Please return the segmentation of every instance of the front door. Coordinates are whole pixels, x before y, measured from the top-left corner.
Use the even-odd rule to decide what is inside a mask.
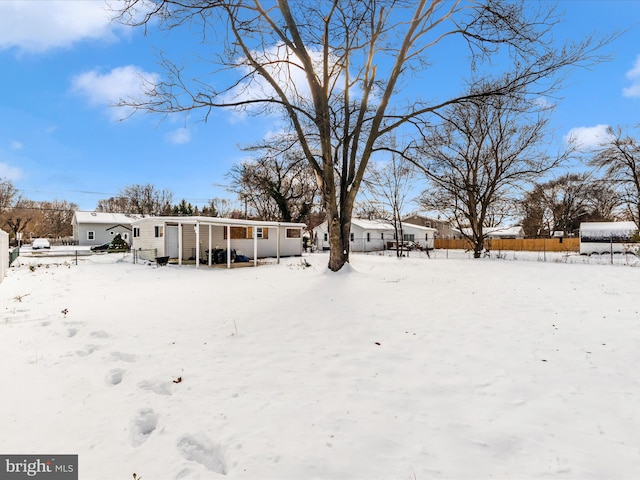
[[[178,258],[179,254],[179,226],[166,226],[166,245],[167,249],[166,254],[171,258]]]

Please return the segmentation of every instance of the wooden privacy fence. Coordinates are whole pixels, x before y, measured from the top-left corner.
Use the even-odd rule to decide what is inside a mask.
[[[489,239],[485,240],[484,248],[493,251],[498,251],[503,250],[507,251],[562,252],[580,252],[580,242],[579,238],[536,238],[534,239]],[[466,239],[440,239],[436,238],[434,244],[435,249],[469,249],[473,248],[471,243]]]

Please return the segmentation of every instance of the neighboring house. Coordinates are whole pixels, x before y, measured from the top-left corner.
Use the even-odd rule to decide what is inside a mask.
[[[147,217],[136,220],[132,223],[132,249],[146,252],[147,258],[162,257],[166,256],[178,260],[179,265],[184,260],[199,260],[209,264],[209,251],[220,249],[235,250],[238,255],[243,255],[255,261],[259,258],[289,256],[298,256],[302,254],[302,234],[306,225],[302,223],[276,222],[196,216],[186,217]]]
[[[350,237],[350,252],[363,252],[378,251],[386,249],[389,243],[395,242],[395,231],[393,226],[389,221],[381,220],[373,220],[353,218],[351,222]],[[403,236],[405,241],[413,241],[420,244],[424,248],[433,248],[433,239],[437,229],[403,223]],[[314,229],[314,236],[317,250],[329,250],[328,223],[325,222]]]
[[[93,212],[83,211],[76,211],[72,219],[73,235],[74,240],[81,246],[87,246],[100,245],[104,243],[109,242],[118,234],[128,243],[131,244],[132,229],[131,225],[133,221],[143,217],[139,215],[135,215],[116,213]]]
[[[435,215],[433,215],[423,212],[414,212],[403,218],[403,225],[407,223],[436,229],[436,238],[443,239],[453,239],[462,238],[462,235],[460,231],[452,227],[451,222],[439,218]]]
[[[512,227],[484,227],[483,232],[486,238],[493,239],[524,239],[525,235],[524,230],[522,226],[514,226]],[[473,234],[470,228],[463,229],[464,233],[470,236]]]
[[[412,241],[420,245],[421,248],[430,250],[434,248],[434,241],[438,232],[436,228],[426,227],[406,222],[402,222],[403,240],[406,241]]]

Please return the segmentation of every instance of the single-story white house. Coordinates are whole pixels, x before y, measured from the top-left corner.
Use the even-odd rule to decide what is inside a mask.
[[[355,252],[363,252],[378,251],[386,249],[388,242],[393,242],[395,240],[395,231],[393,226],[389,221],[381,220],[373,220],[353,218],[351,222],[350,237],[350,251]],[[404,241],[412,241],[419,244],[423,248],[433,249],[434,245],[434,238],[437,231],[435,228],[431,228],[403,222],[402,226]],[[314,229],[314,237],[317,250],[329,250],[328,225],[326,221]]]
[[[72,219],[73,235],[74,240],[81,246],[87,246],[100,245],[111,241],[118,233],[127,243],[131,244],[132,222],[143,217],[140,215],[136,215],[117,213],[93,212],[85,211],[75,211]]]
[[[196,216],[163,216],[161,217],[147,217],[136,220],[132,223],[132,249],[145,254],[147,258],[166,257],[177,260],[180,266],[184,260],[194,260],[197,268],[200,263],[211,265],[216,261],[213,252],[222,249],[230,252],[235,250],[236,254],[245,256],[257,263],[258,258],[290,256],[302,256],[302,233],[306,225],[302,223],[279,222]],[[232,255],[225,255],[227,266],[231,265]]]

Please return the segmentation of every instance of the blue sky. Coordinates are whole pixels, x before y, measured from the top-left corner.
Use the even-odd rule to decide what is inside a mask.
[[[124,186],[135,183],[150,184],[173,191],[175,203],[183,198],[200,206],[212,197],[231,197],[220,185],[228,182],[225,176],[233,164],[247,156],[237,146],[254,142],[278,127],[267,118],[241,117],[227,111],[214,111],[207,123],[181,118],[163,119],[159,116],[139,114],[120,122],[123,112],[109,107],[110,102],[136,92],[138,77],[162,75],[156,52],[165,50],[172,59],[179,60],[193,50],[194,37],[186,32],[171,35],[152,31],[148,34],[111,23],[101,0],[0,0],[0,153],[0,177],[9,177],[25,197],[35,200],[62,199],[77,203],[84,210],[94,210],[97,200],[115,195]],[[570,132],[577,133],[586,145],[594,140],[608,125],[632,127],[640,122],[640,0],[560,0],[559,8],[567,12],[555,35],[558,40],[577,39],[594,31],[601,33],[629,29],[605,50],[613,59],[587,70],[571,70],[552,120],[555,136],[552,141],[560,144]],[[450,74],[426,77],[430,88],[450,84]],[[419,92],[426,83],[411,85]],[[446,72],[446,65],[439,64],[437,71]]]

